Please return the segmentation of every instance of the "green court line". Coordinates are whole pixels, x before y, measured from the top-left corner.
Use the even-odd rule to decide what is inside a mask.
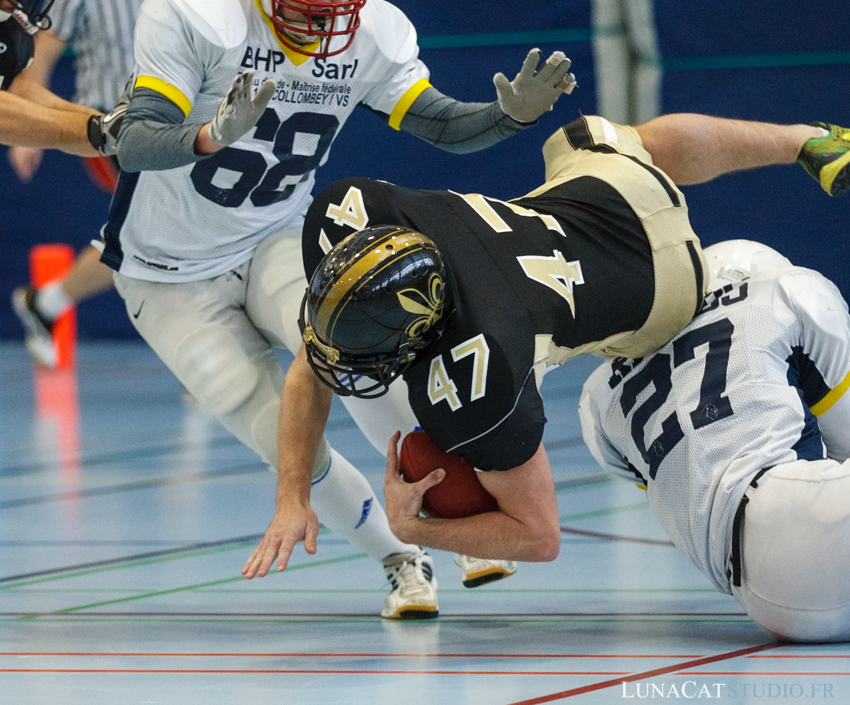
[[[619,479],[609,474],[603,475],[595,475],[579,480],[569,480],[563,483],[555,482],[555,489],[557,495],[596,489],[601,485],[605,485],[617,483]]]
[[[241,549],[254,543],[253,541],[245,541],[227,546],[210,548],[168,556],[133,561],[129,561],[125,563],[65,573],[57,575],[25,581],[8,583],[0,586],[0,592],[11,590],[31,585],[117,570],[173,561]],[[332,533],[326,526],[320,526],[319,537]]]
[[[647,500],[639,503],[617,507],[610,508],[588,512],[578,514],[566,515],[559,517],[560,522],[572,521],[623,512],[633,511],[643,509],[650,509]]]
[[[164,590],[147,592],[143,594],[92,603],[53,611],[52,614],[63,614],[115,604],[182,592],[190,591],[195,589],[236,582],[245,580],[244,576],[240,575],[224,579]],[[292,571],[338,563],[368,557],[368,553],[361,553],[352,555],[301,564],[287,567],[287,571]],[[39,615],[19,618],[23,621],[39,619]]]

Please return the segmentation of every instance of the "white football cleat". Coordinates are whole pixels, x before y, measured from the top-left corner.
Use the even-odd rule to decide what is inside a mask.
[[[385,601],[381,616],[386,619],[410,620],[432,619],[438,617],[437,588],[437,581],[433,574],[433,565],[431,556],[421,548],[418,552],[394,554],[384,559],[383,564],[387,577],[393,588]]]
[[[454,563],[462,569],[462,575],[463,585],[468,588],[473,588],[511,576],[518,570],[516,561],[481,559],[454,553]]]

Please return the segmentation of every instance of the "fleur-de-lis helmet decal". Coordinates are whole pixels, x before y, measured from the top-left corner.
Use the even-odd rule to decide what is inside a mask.
[[[427,288],[425,292],[415,288],[409,288],[396,292],[399,302],[403,309],[418,316],[406,329],[406,336],[411,340],[419,338],[434,326],[441,316],[443,311],[444,297],[444,283],[442,277],[437,273],[432,273],[427,283]]]

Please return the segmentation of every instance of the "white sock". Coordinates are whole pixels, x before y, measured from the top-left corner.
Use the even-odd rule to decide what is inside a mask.
[[[69,298],[62,288],[62,280],[57,280],[46,285],[38,290],[34,300],[34,304],[39,313],[45,318],[52,321],[57,318],[68,309],[76,303]]]
[[[321,522],[335,533],[367,552],[373,558],[379,561],[392,554],[418,551],[418,546],[403,543],[391,532],[386,515],[366,478],[348,461],[335,450],[331,449],[331,458],[328,470],[313,482],[310,503]]]

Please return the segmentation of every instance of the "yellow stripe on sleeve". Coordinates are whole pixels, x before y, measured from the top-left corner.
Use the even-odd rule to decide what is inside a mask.
[[[817,403],[810,408],[811,412],[817,417],[825,413],[839,400],[850,387],[850,371],[842,381],[842,382],[834,388]]]
[[[404,116],[421,93],[431,86],[430,82],[428,78],[422,78],[410,87],[398,102],[390,115],[388,123],[390,127],[396,130],[400,130],[400,124]]]
[[[139,76],[136,81],[134,88],[147,88],[159,93],[170,100],[178,106],[186,117],[192,109],[192,102],[176,87],[158,78],[150,76]]]

